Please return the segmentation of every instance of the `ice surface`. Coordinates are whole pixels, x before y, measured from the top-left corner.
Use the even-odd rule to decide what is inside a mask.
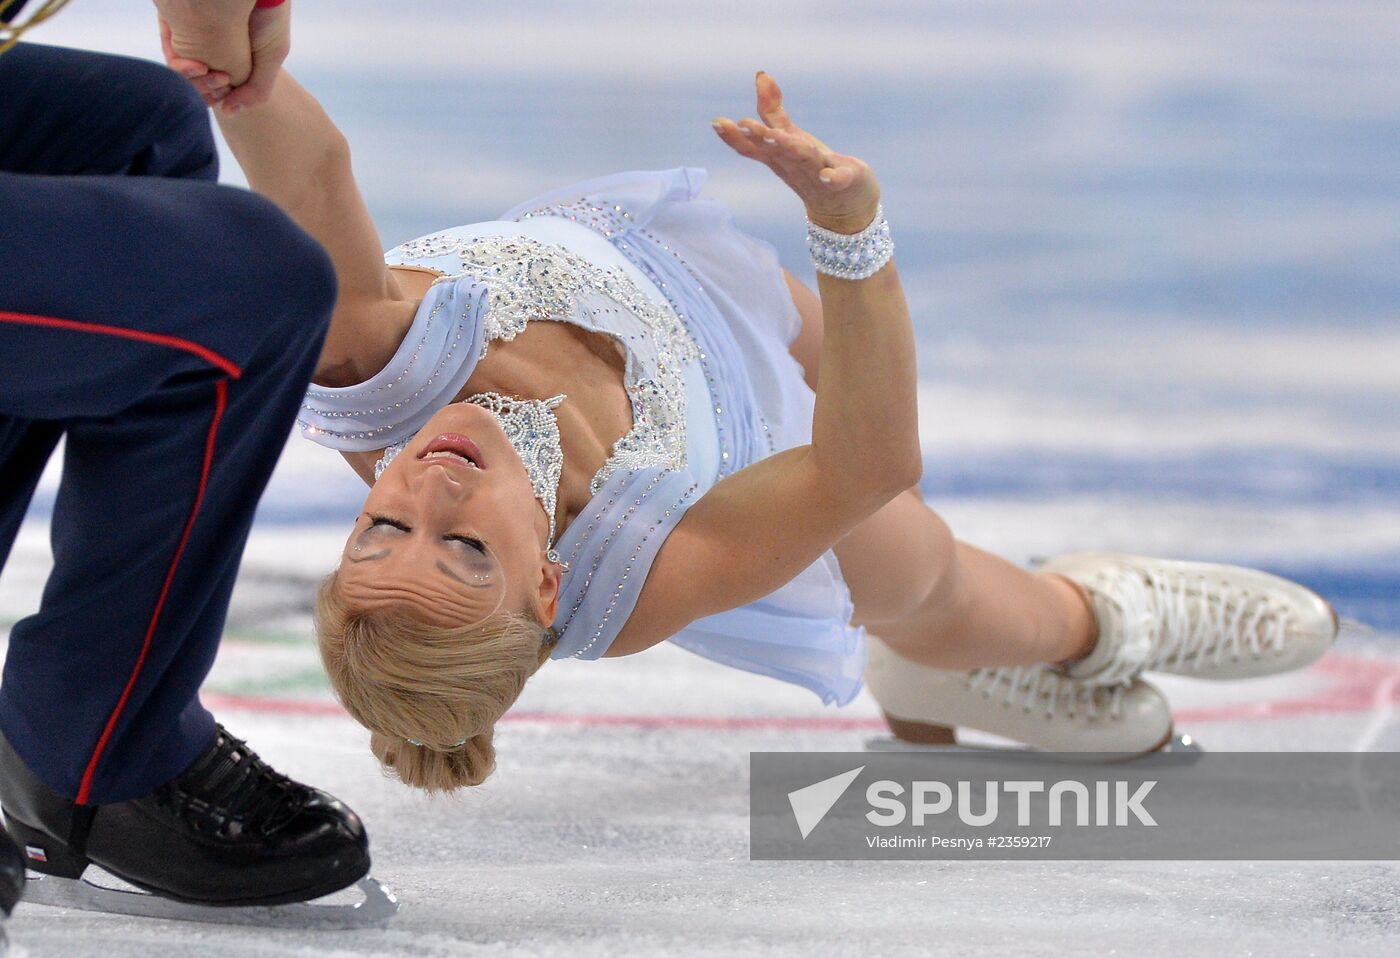
[[[1400,130],[1400,24],[1389,5],[1352,0],[1312,6],[1291,4],[845,3],[811,0],[682,4],[424,0],[390,9],[376,0],[298,0],[294,71],[323,100],[354,143],[357,169],[386,246],[447,225],[489,217],[537,191],[622,168],[708,165],[714,190],[803,273],[800,208],[761,171],[724,156],[706,122],[716,113],[744,115],[753,68],[778,75],[800,120],[880,170],[919,337],[926,495],[962,537],[1015,560],[1098,547],[1252,563],[1301,578],[1376,627],[1302,674],[1228,685],[1162,680],[1181,725],[1213,749],[1400,750],[1400,338],[1396,332],[1400,205],[1394,161]],[[462,799],[428,801],[381,777],[360,730],[333,705],[308,635],[310,589],[332,563],[361,486],[331,453],[294,439],[263,502],[206,701],[279,768],[342,796],[369,824],[377,874],[401,895],[405,912],[388,931],[309,934],[124,919],[20,906],[9,935],[32,956],[495,955],[1120,955],[1124,956],[1395,955],[1400,873],[1392,863],[774,863],[747,861],[747,763],[750,750],[854,750],[883,727],[867,694],[845,709],[825,709],[806,691],[725,669],[669,647],[619,661],[550,663],[498,731],[499,772]],[[136,4],[77,3],[38,33],[40,40],[157,56],[153,29]],[[0,629],[35,607],[49,560],[44,536],[59,464],[55,460],[0,582]]]

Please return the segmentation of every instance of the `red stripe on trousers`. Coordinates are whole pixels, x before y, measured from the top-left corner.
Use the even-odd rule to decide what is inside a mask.
[[[81,805],[87,804],[97,766],[141,672],[179,563],[202,505],[212,467],[214,450],[219,426],[227,405],[228,379],[216,381],[215,409],[207,434],[201,475],[194,503],[173,557],[146,631],[139,655],[120,697],[107,722],[87,765],[75,801]],[[220,370],[233,380],[241,377],[242,369],[229,359],[202,345],[179,337],[113,326],[0,310],[0,322],[113,336],[175,349],[194,355]]]
[[[179,337],[100,324],[90,323],[29,314],[0,311],[0,322],[9,322],[18,324],[110,335],[172,348],[195,355],[224,372],[233,379],[240,379],[242,371],[239,366],[220,354],[199,344]]]
[[[207,435],[202,470],[194,503],[173,557],[147,629],[139,655],[121,695],[107,722],[85,770],[75,801],[80,805],[87,805],[93,778],[99,762],[140,674],[151,645],[164,604],[168,596],[178,565],[188,541],[203,501],[212,467],[215,444],[219,425],[227,405],[228,380],[219,380],[216,384],[216,396],[215,409]]]

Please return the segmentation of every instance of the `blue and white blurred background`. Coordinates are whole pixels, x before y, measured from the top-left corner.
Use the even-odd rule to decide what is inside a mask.
[[[295,0],[295,49],[288,64],[349,135],[362,185],[386,247],[448,225],[488,218],[549,187],[625,168],[702,165],[743,226],[773,241],[794,269],[807,276],[800,205],[763,169],[726,153],[707,120],[752,111],[751,73],[761,67],[781,80],[794,117],[839,148],[863,156],[880,172],[919,334],[926,493],[962,536],[1016,556],[1065,547],[1115,547],[1257,561],[1331,589],[1346,612],[1396,626],[1400,551],[1400,19],[1389,2],[904,2],[462,2],[458,0]],[[358,484],[327,455],[296,441],[265,500],[263,524],[336,522],[355,508]],[[39,39],[156,57],[152,13],[141,4],[83,2],[45,27]],[[224,179],[242,182],[230,159]]]
[[[1328,589],[1347,613],[1395,627],[1400,564],[1400,23],[1391,2],[1069,2],[746,0],[742,2],[463,2],[456,0],[295,0],[295,50],[287,65],[323,102],[353,143],[356,168],[386,247],[445,226],[492,217],[530,194],[614,170],[696,164],[711,169],[711,193],[732,203],[743,226],[775,242],[793,269],[808,276],[800,205],[762,168],[728,154],[708,126],[712,115],[750,113],[752,71],[763,67],[782,81],[794,117],[837,147],[865,157],[880,174],[919,334],[926,493],[962,536],[1018,558],[1068,547],[1112,547],[1258,562]],[[268,494],[260,529],[340,522],[358,503],[359,485],[329,454],[296,440]],[[78,2],[39,33],[39,39],[157,57],[152,13],[143,3]],[[230,159],[224,179],[242,182]]]
[[[1344,636],[1336,651],[1305,672],[1234,684],[1161,677],[1178,725],[1213,749],[1400,751],[1400,20],[1393,0],[1082,2],[745,0],[741,2],[297,0],[291,67],[344,127],[385,247],[446,226],[492,217],[539,191],[619,169],[698,165],[711,169],[710,189],[808,278],[801,208],[765,170],[730,155],[711,133],[710,117],[750,112],[754,69],[775,74],[798,121],[879,170],[918,329],[925,495],[962,537],[1017,561],[1074,548],[1108,548],[1257,564],[1305,580],[1377,633]],[[796,687],[720,667],[665,644],[642,657],[550,664],[498,727],[499,771],[459,802],[425,802],[380,775],[359,729],[335,707],[309,635],[310,588],[333,563],[364,490],[334,454],[293,437],[261,508],[205,701],[278,767],[344,797],[374,835],[376,870],[408,903],[394,929],[346,935],[222,929],[21,909],[8,931],[35,954],[123,958],[155,954],[448,955],[813,955],[841,947],[878,955],[981,955],[1130,954],[1141,957],[1393,953],[1400,874],[1386,863],[1108,862],[749,863],[748,751],[857,749],[884,726],[869,696],[838,712]],[[152,9],[141,0],[78,0],[38,33],[39,39],[158,57]],[[51,469],[0,583],[0,630],[35,607],[49,560],[45,532],[57,471]]]

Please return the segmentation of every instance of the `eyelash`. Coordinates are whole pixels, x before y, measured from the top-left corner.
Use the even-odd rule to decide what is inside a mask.
[[[408,533],[409,528],[403,523],[388,517],[382,516],[370,515],[370,528],[380,525],[387,525]],[[486,553],[485,545],[481,540],[461,535],[447,535],[444,539],[463,542],[482,553]]]

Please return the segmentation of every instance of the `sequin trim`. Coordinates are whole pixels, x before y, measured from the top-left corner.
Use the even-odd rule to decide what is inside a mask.
[[[637,542],[620,578],[614,587],[607,607],[586,643],[569,657],[579,658],[589,651],[600,639],[609,620],[642,547],[656,530],[670,518],[680,506],[698,490],[698,483],[692,482],[685,492],[677,499]],[[587,595],[595,573],[613,538],[623,527],[630,517],[669,473],[663,472],[653,477],[647,486],[608,533],[599,546],[593,549],[593,560],[579,589],[579,593],[562,625],[555,627],[562,636],[566,632]],[[603,516],[608,513],[617,496],[615,496],[596,512],[591,523],[575,547],[571,557],[576,556]]]
[[[585,225],[612,241],[616,247],[626,253],[628,246],[624,238],[628,232],[635,232],[671,255],[691,279],[700,295],[708,297],[695,271],[685,259],[649,231],[637,226],[631,214],[619,204],[601,206],[581,198],[571,203],[543,206],[530,210],[518,217],[517,221],[532,219],[537,216],[556,216]],[[727,476],[740,466],[740,457],[734,454],[733,441],[725,428],[717,374],[711,357],[701,350],[697,357],[706,380],[716,417],[717,436],[720,449],[719,477]],[[673,291],[644,257],[627,256],[661,291],[682,323],[689,329],[690,322]],[[758,416],[769,455],[777,452],[768,420],[760,412]]]
[[[595,496],[617,469],[656,466],[680,470],[687,465],[685,364],[697,360],[701,350],[673,308],[650,299],[620,267],[602,268],[565,247],[520,236],[459,237],[435,233],[397,248],[405,258],[455,257],[454,272],[472,275],[486,283],[490,305],[482,319],[485,333],[480,359],[492,340],[511,341],[534,320],[564,321],[611,336],[625,348],[627,360],[623,383],[632,411],[632,427],[615,443],[607,459],[590,481],[590,493]],[[655,369],[645,375],[627,338],[601,326],[594,318],[600,313],[584,302],[594,295],[602,296],[635,317],[647,333],[656,352]]]
[[[320,409],[314,404],[303,401],[301,408],[314,413],[324,419],[352,419],[380,414],[411,405],[426,390],[434,384],[445,369],[455,369],[451,361],[461,341],[469,307],[465,307],[459,318],[447,350],[425,382],[411,394],[382,406],[340,411]],[[372,439],[398,427],[394,424],[364,430],[328,429],[311,423],[299,417],[297,424],[311,435],[328,434],[342,439],[359,440]],[[445,301],[441,301],[433,307],[425,324],[423,335],[416,345],[412,357],[395,379],[365,392],[366,396],[391,389],[403,380],[418,361],[437,315],[445,305]],[[305,398],[337,398],[335,393],[311,387],[305,394]]]

